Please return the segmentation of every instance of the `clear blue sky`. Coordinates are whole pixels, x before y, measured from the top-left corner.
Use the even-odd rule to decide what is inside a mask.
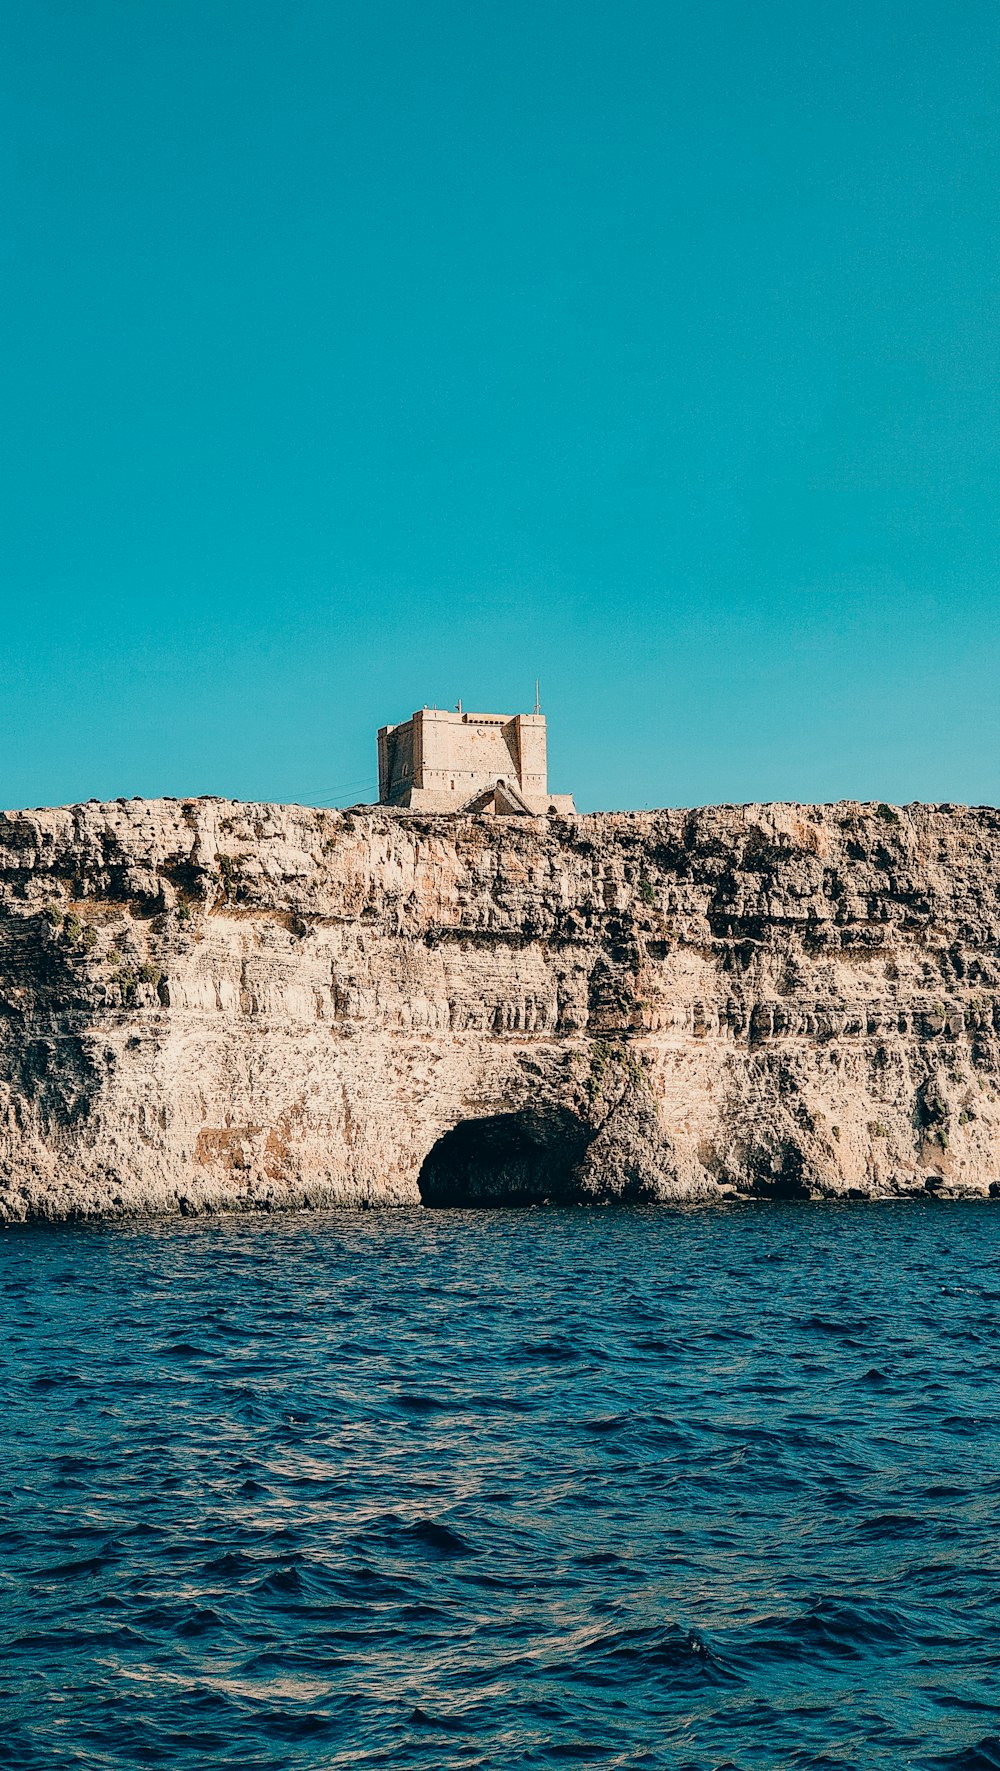
[[[0,802],[10,807],[140,792],[335,801],[374,787],[374,729],[424,703],[529,709],[537,674],[550,724],[550,783],[589,808],[772,798],[1000,799],[1000,274],[1000,10],[989,2],[628,0],[421,0],[6,0],[0,80],[0,223],[2,424]]]

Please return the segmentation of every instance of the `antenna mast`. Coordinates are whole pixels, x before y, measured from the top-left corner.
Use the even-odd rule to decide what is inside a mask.
[[[534,713],[537,717],[540,713],[539,684],[539,679],[536,677],[535,686],[535,694]]]

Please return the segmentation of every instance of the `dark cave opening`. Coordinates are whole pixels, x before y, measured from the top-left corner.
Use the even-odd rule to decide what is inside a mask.
[[[593,1132],[573,1113],[563,1108],[531,1109],[462,1121],[437,1140],[423,1163],[418,1182],[422,1204],[433,1207],[481,1207],[573,1203],[580,1199],[579,1168]]]

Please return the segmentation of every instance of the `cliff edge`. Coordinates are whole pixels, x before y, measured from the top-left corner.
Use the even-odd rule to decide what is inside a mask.
[[[1000,811],[952,806],[768,805],[587,816],[572,822],[413,814],[376,807],[341,813],[226,801],[130,801],[0,815],[0,1215],[6,1219],[258,1207],[828,1195],[983,1194],[1000,1189]]]

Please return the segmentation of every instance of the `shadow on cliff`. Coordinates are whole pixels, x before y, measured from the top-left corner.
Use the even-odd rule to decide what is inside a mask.
[[[576,1114],[564,1108],[530,1109],[460,1122],[437,1141],[423,1163],[418,1181],[422,1203],[434,1207],[517,1206],[579,1202],[582,1196],[581,1167],[594,1133]]]

